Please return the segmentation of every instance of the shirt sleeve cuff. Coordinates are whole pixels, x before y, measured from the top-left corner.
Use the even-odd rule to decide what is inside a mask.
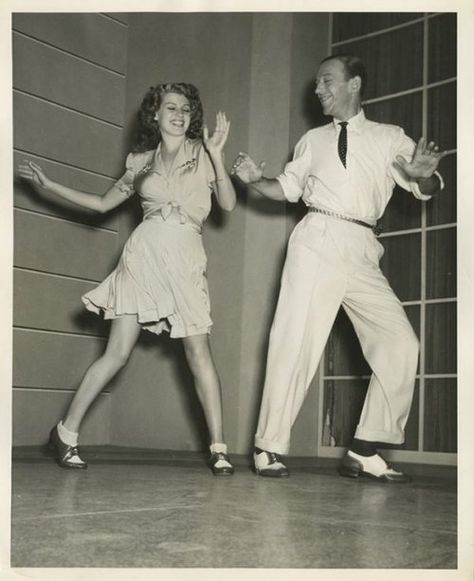
[[[300,198],[302,194],[300,188],[295,186],[289,178],[285,174],[281,174],[276,177],[281,186],[286,199],[290,202],[297,202]]]
[[[414,180],[410,180],[411,191],[416,198],[425,201],[429,200],[434,196],[430,195],[426,195],[422,193],[419,187],[418,181]],[[440,184],[440,190],[443,190],[445,186],[444,180],[439,172],[436,171],[432,174],[437,176],[439,180]]]
[[[439,172],[435,171],[433,175],[436,175],[438,178],[440,182],[440,190],[442,191],[444,189],[445,185],[445,183],[443,179],[441,174]]]

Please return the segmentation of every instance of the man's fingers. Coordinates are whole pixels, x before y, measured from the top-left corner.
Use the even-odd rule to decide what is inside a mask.
[[[424,137],[420,137],[420,138],[416,146],[415,153],[415,155],[419,154],[423,154],[425,150],[426,144],[426,140]]]
[[[405,168],[406,165],[408,165],[408,163],[406,159],[400,155],[397,155],[396,158],[396,160],[402,168]]]

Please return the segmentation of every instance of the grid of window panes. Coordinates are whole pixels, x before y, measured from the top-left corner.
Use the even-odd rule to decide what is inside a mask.
[[[445,189],[439,196],[427,202],[420,202],[409,193],[397,187],[382,219],[383,232],[379,239],[386,249],[381,267],[404,306],[408,316],[421,342],[421,351],[414,399],[406,430],[405,450],[433,457],[437,454],[440,461],[457,451],[456,308],[456,107],[457,17],[455,13],[342,13],[332,15],[331,54],[349,52],[359,55],[367,66],[368,76],[363,106],[368,119],[400,125],[415,141],[423,134],[448,151],[439,168],[445,182]],[[321,453],[327,446],[343,447],[349,444],[358,420],[367,388],[370,371],[363,357],[354,332],[346,316],[341,309],[326,348],[321,380],[322,390],[322,420]]]

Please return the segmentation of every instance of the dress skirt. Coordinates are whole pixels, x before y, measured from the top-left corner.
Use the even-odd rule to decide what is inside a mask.
[[[165,221],[158,215],[145,220],[134,230],[124,247],[121,257],[116,268],[104,281],[91,291],[85,294],[82,299],[87,309],[97,313],[103,312],[105,319],[114,319],[125,315],[136,314],[139,323],[146,329],[157,334],[165,330],[174,338],[209,333],[211,325],[209,293],[206,275],[207,260],[200,233],[189,223],[182,224],[172,219]]]

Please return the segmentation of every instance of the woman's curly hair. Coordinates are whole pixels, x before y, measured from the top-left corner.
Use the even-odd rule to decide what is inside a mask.
[[[176,93],[185,96],[189,101],[191,112],[190,126],[185,134],[189,139],[202,138],[203,114],[202,105],[198,90],[194,85],[187,83],[168,83],[166,84],[160,84],[150,88],[145,95],[138,113],[138,125],[134,150],[136,152],[148,151],[157,147],[160,140],[160,135],[158,123],[154,118],[161,104],[163,96],[168,93]]]

